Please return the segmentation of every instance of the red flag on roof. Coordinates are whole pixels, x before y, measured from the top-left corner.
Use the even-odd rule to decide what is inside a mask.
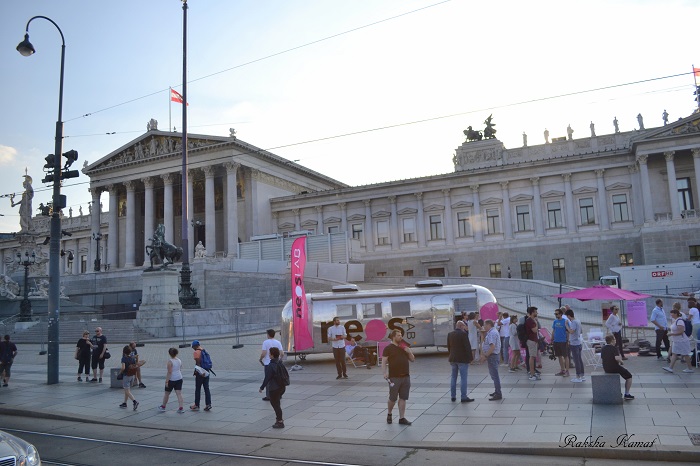
[[[171,101],[179,103],[183,103],[184,99],[182,95],[173,89],[170,89],[170,95]]]

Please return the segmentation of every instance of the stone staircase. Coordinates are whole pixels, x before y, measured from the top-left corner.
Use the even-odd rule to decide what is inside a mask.
[[[95,328],[101,327],[110,347],[115,348],[133,341],[140,341],[154,338],[153,336],[134,326],[134,319],[113,320],[94,318],[87,316],[62,316],[59,325],[59,343],[64,344],[74,344],[81,338],[83,330],[88,330],[92,338]],[[47,320],[43,318],[25,330],[17,329],[9,332],[12,341],[16,343],[46,343],[48,334]]]

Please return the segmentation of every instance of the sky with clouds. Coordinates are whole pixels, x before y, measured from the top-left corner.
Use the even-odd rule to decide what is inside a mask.
[[[464,142],[463,130],[470,125],[478,129],[491,113],[500,139],[508,147],[520,147],[524,131],[530,145],[542,143],[545,127],[553,137],[565,136],[567,124],[574,128],[574,138],[589,137],[591,120],[599,135],[613,132],[612,120],[617,117],[622,131],[634,130],[640,112],[647,128],[661,125],[664,109],[673,121],[694,111],[692,63],[700,67],[700,54],[694,54],[700,2],[673,0],[562,1],[380,0],[190,0],[188,14],[188,132],[224,136],[234,127],[239,138],[348,184],[357,185],[452,172],[453,151]],[[21,192],[25,168],[34,181],[34,207],[51,200],[51,188],[42,185],[44,157],[53,151],[57,105],[61,36],[47,20],[33,20],[28,33],[37,53],[27,59],[15,51],[30,17],[47,15],[61,27],[66,41],[64,97],[64,152],[73,148],[81,154],[76,166],[95,161],[146,131],[146,122],[155,117],[161,130],[169,127],[168,86],[182,91],[182,3],[178,0],[99,2],[84,0],[3,0],[0,4],[0,87],[5,91],[0,122],[0,196]],[[63,189],[74,212],[90,202],[87,177],[67,180]],[[19,215],[8,199],[0,199],[0,233],[19,230]],[[172,104],[172,126],[180,128],[181,106]]]

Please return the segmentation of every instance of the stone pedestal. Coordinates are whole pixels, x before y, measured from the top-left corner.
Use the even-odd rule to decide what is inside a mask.
[[[142,291],[142,302],[138,310],[135,325],[159,338],[175,336],[175,324],[173,318],[173,313],[179,313],[182,309],[178,295],[178,286],[179,273],[174,270],[159,270],[155,271],[145,271],[142,275],[143,286]]]

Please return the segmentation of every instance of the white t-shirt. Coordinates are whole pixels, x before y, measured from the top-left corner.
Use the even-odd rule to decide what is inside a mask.
[[[266,367],[270,362],[269,348],[275,347],[280,350],[280,356],[283,352],[283,348],[280,342],[273,338],[269,338],[264,341],[262,345],[262,350],[266,352],[266,353],[262,361]]]
[[[500,326],[499,333],[500,337],[509,337],[510,335],[509,330],[510,326],[510,322],[508,318],[508,321],[502,321]]]
[[[700,311],[695,307],[689,309],[689,313],[691,320],[691,324],[694,325],[700,324]]]
[[[345,328],[342,324],[338,325],[335,325],[328,328],[328,339],[331,343],[333,348],[345,348],[345,339],[347,335]],[[337,336],[342,336],[342,339],[336,339]]]

